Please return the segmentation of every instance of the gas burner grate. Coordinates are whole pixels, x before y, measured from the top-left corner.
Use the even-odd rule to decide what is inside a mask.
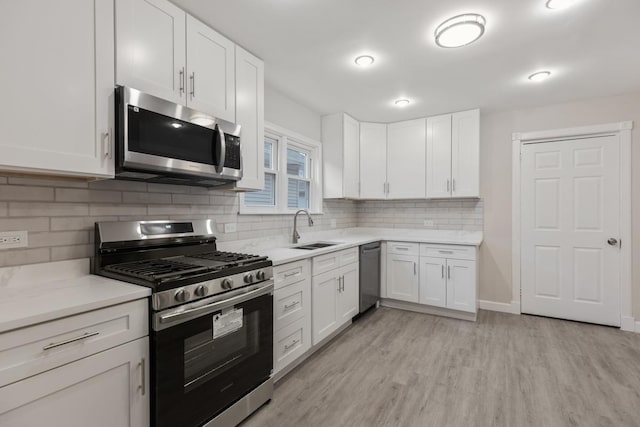
[[[226,263],[231,264],[241,265],[247,263],[252,263],[257,261],[266,260],[268,257],[261,257],[254,255],[245,254],[229,252],[216,251],[214,252],[206,253],[194,255],[190,255],[191,257],[196,258],[222,262]]]
[[[106,270],[130,276],[152,281],[161,281],[165,279],[175,279],[185,275],[191,275],[195,273],[201,273],[209,270],[207,267],[199,266],[171,260],[163,259],[152,259],[119,264],[113,264],[105,267]]]

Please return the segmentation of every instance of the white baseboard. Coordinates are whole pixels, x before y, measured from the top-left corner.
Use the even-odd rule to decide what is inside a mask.
[[[380,304],[385,307],[422,313],[441,316],[470,321],[476,321],[477,317],[477,313],[473,313],[431,306],[395,300],[389,299],[382,299]]]
[[[640,322],[636,322],[634,318],[630,316],[622,316],[620,329],[624,331],[633,332],[639,332],[638,325]]]
[[[514,314],[520,314],[520,303],[513,301],[511,303],[507,303],[497,302],[485,300],[479,300],[478,303],[480,309],[491,311],[507,313]]]

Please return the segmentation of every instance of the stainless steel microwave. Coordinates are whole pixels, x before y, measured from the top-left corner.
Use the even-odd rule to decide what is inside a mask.
[[[128,87],[118,86],[115,91],[116,112],[115,117],[116,141],[115,154],[116,178],[130,180],[211,187],[222,186],[233,187],[234,182],[242,178],[242,165],[240,131],[240,126],[166,100],[139,91]]]

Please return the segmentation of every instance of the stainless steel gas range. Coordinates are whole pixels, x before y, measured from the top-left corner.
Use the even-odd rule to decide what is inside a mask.
[[[96,224],[96,249],[92,267],[93,273],[152,288],[150,317],[151,332],[151,380],[152,424],[157,427],[233,426],[237,424],[271,398],[273,387],[271,379],[273,338],[273,284],[272,263],[266,257],[217,251],[213,220],[196,220],[192,221],[161,221],[105,222]]]

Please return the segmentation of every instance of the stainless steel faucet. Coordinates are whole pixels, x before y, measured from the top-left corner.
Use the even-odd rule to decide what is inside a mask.
[[[297,218],[299,213],[303,212],[307,215],[308,219],[308,222],[309,226],[313,226],[314,224],[313,220],[311,216],[307,210],[301,209],[296,212],[294,216],[294,224],[292,240],[293,244],[297,243],[300,238],[300,236],[297,230]]]

